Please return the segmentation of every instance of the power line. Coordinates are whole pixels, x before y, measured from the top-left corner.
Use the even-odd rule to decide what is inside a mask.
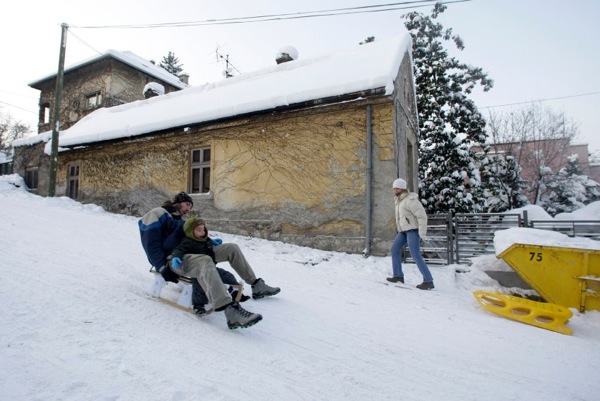
[[[10,95],[23,97],[31,99],[38,99],[38,97],[30,96],[21,94],[8,91],[0,89],[0,92],[2,92],[6,93]]]
[[[547,101],[564,99],[578,97],[600,94],[600,90],[599,92],[584,93],[582,94],[562,96],[560,97],[542,99],[530,101],[520,102],[507,104],[497,105],[492,106],[478,107],[478,109],[486,109],[504,107],[516,105],[529,104],[539,102]]]
[[[36,112],[22,108],[20,107],[6,102],[0,101],[0,103],[14,108],[20,109],[20,110],[34,114],[36,114]]]
[[[83,39],[76,35],[71,31],[69,31],[70,35],[71,35],[81,42],[81,43],[100,55],[104,55],[105,54],[97,50],[89,44],[83,40]]]
[[[425,7],[433,5],[440,0],[422,0],[418,1],[408,1],[376,5],[362,6],[335,9],[281,14],[273,14],[254,16],[219,19],[213,19],[197,21],[179,22],[135,25],[114,25],[92,26],[71,26],[71,28],[88,29],[108,28],[131,29],[163,28],[176,27],[185,27],[215,25],[238,24],[260,22],[264,22],[284,20],[323,17],[391,11],[404,9]],[[439,3],[446,4],[468,2],[472,0],[451,0]]]

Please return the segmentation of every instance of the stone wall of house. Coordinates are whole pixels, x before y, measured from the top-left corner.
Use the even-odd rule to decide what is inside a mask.
[[[38,186],[37,190],[28,189],[33,193],[43,196],[47,196],[49,187],[50,158],[44,153],[44,148],[47,143],[42,141],[32,145],[15,148],[15,152],[13,162],[13,173],[25,178],[27,169],[37,169],[38,173]],[[60,196],[65,193],[56,193]]]
[[[180,191],[188,189],[191,150],[206,146],[212,149],[210,193],[194,195],[194,212],[208,220],[212,230],[277,240],[324,249],[360,253],[365,246],[366,196],[366,158],[367,100],[294,112],[274,113],[196,127],[140,138],[62,152],[59,157],[58,188],[66,190],[67,167],[75,162],[80,166],[79,201],[103,205],[109,211],[139,216]],[[393,200],[391,185],[397,174],[395,142],[407,140],[394,131],[394,111],[391,99],[387,97],[371,102],[373,141],[373,254],[386,253],[394,233]]]
[[[394,131],[396,134],[396,154],[398,170],[398,177],[405,179],[408,185],[408,189],[418,193],[418,150],[419,146],[418,139],[419,134],[418,129],[417,109],[415,88],[413,84],[414,80],[410,55],[407,53],[404,57],[398,74],[398,78],[395,82],[394,99],[395,116],[394,125]]]

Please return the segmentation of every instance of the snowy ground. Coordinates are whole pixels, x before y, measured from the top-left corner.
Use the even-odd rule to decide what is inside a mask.
[[[244,307],[265,317],[258,325],[242,330],[227,330],[224,314],[216,313],[201,319],[153,300],[148,294],[153,278],[139,241],[136,218],[107,213],[97,206],[79,204],[67,198],[41,198],[14,186],[15,175],[0,177],[0,259],[0,398],[13,401],[50,400],[188,401],[193,400],[458,400],[576,400],[597,401],[600,396],[600,312],[575,313],[569,324],[575,335],[568,336],[498,317],[479,306],[472,294],[475,289],[501,290],[482,270],[507,268],[493,255],[477,258],[472,266],[432,266],[436,289],[429,292],[382,285],[391,268],[390,257],[369,257],[322,251],[222,233],[224,241],[239,243],[258,275],[283,289],[277,297],[244,303]],[[407,281],[413,285],[421,282],[415,265],[406,265]],[[170,298],[177,295],[177,286],[169,285],[163,293]]]

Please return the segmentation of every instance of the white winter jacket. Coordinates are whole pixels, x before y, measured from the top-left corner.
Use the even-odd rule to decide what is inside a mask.
[[[425,238],[427,233],[427,215],[423,206],[419,200],[416,193],[403,192],[401,195],[395,197],[395,211],[396,223],[398,232],[403,232],[415,229],[417,229],[421,238]]]

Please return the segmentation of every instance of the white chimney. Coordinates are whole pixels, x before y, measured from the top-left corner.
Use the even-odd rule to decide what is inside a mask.
[[[178,76],[179,80],[187,85],[189,85],[189,74],[185,73],[182,73]]]
[[[276,55],[276,60],[277,64],[280,64],[285,62],[292,61],[298,59],[298,53],[297,49],[292,46],[286,46],[279,49]]]

